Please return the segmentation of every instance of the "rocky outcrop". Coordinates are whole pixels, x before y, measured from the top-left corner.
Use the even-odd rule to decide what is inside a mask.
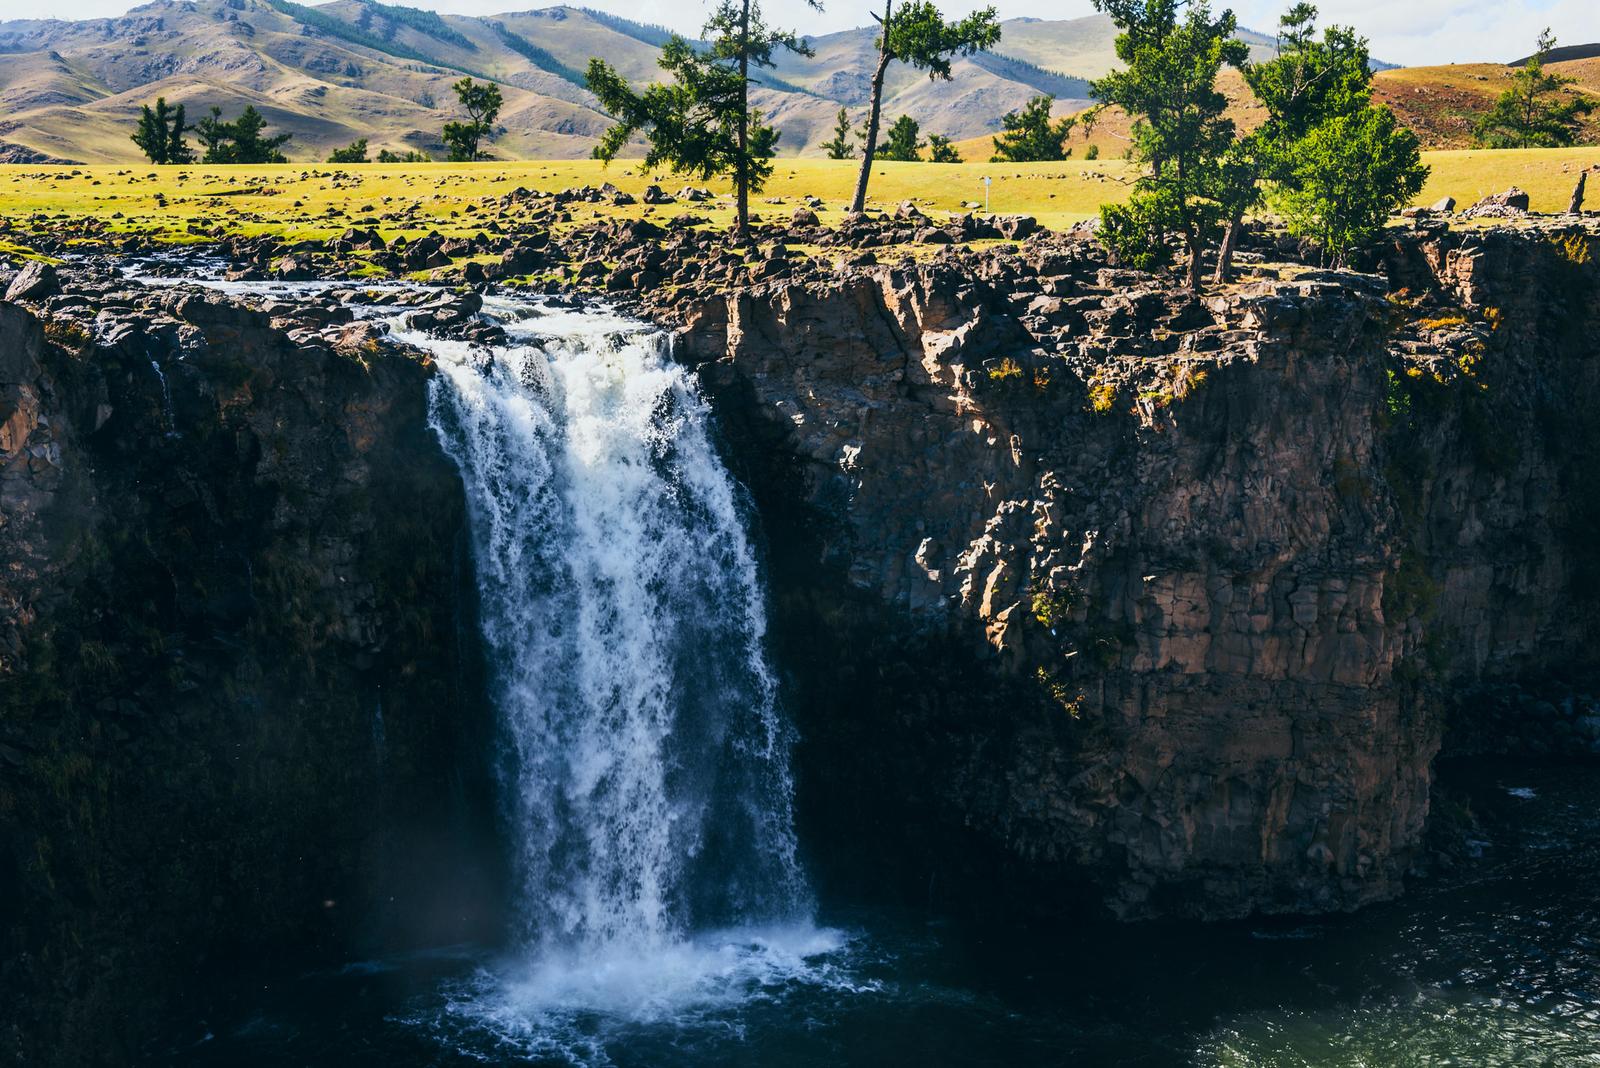
[[[479,781],[489,717],[476,695],[462,488],[426,424],[426,367],[363,342],[348,351],[291,341],[265,314],[192,290],[147,291],[76,271],[62,294],[28,306],[0,303],[0,888],[0,993],[8,1007],[0,1033],[5,1060],[20,1063],[126,1063],[179,988],[234,952],[259,960],[353,953],[410,938],[435,943],[492,931],[486,873],[471,844],[491,824]]]
[[[1088,247],[1033,242],[982,261],[858,272],[824,284],[780,284],[702,303],[684,318],[679,353],[700,366],[772,537],[777,638],[795,675],[812,814],[838,841],[872,836],[870,812],[893,813],[864,855],[922,849],[922,884],[954,841],[971,839],[1022,872],[1083,872],[1120,916],[1344,909],[1393,895],[1420,847],[1447,696],[1465,687],[1593,664],[1594,472],[1600,446],[1576,399],[1596,395],[1600,238],[1592,228],[1454,233],[1423,223],[1389,253],[1391,278],[1284,268],[1200,302],[1153,279],[1105,270]]]

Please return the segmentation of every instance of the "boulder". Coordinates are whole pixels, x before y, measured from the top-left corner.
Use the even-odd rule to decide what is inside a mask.
[[[1519,217],[1527,214],[1529,210],[1529,194],[1514,186],[1504,192],[1493,194],[1480,200],[1462,212],[1463,217],[1472,218],[1496,218]]]
[[[5,299],[10,301],[43,299],[60,291],[56,268],[44,261],[32,260],[14,277],[6,291]]]
[[[1428,210],[1435,213],[1447,213],[1453,211],[1456,203],[1455,198],[1451,196],[1446,196],[1429,206]]]

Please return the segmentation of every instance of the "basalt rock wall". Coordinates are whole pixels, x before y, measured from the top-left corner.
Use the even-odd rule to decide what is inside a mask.
[[[1394,895],[1418,855],[1428,817],[1431,769],[1454,697],[1475,687],[1575,672],[1594,661],[1597,441],[1584,414],[1600,383],[1600,235],[1580,227],[1466,233],[1425,230],[1397,237],[1384,276],[1272,268],[1201,301],[1149,278],[1106,269],[1089,248],[1023,246],[1016,254],[861,272],[823,284],[781,284],[696,304],[681,318],[679,355],[698,365],[770,537],[778,656],[791,672],[801,734],[802,814],[827,853],[906,867],[918,894],[953,880],[991,891],[1006,880],[1059,889],[1061,907],[1075,876],[1119,916],[1217,916],[1349,908]]]
[[[0,900],[1,1048],[7,1063],[127,1063],[178,998],[234,956],[258,966],[328,954],[343,958],[407,940],[436,944],[492,931],[493,872],[473,845],[492,824],[481,771],[489,720],[478,690],[462,487],[426,425],[427,368],[364,343],[347,352],[293,343],[261,313],[194,291],[147,291],[108,279],[74,275],[63,293],[27,306],[0,303]]]

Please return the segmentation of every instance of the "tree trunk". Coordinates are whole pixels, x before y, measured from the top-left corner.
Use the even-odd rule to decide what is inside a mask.
[[[1198,230],[1191,224],[1185,227],[1184,237],[1188,252],[1189,260],[1187,267],[1187,286],[1190,291],[1197,294],[1201,291],[1202,278],[1201,248]]]
[[[740,28],[740,47],[739,62],[741,81],[738,132],[738,158],[735,171],[737,204],[737,220],[736,237],[742,241],[749,236],[749,183],[748,128],[749,113],[748,88],[750,0],[744,0]]]
[[[1232,261],[1239,232],[1242,226],[1242,213],[1236,213],[1230,220],[1219,249],[1217,262],[1212,283],[1219,285],[1226,283],[1230,279]]]
[[[1587,170],[1580,172],[1575,186],[1572,193],[1567,212],[1575,215],[1581,213],[1584,199],[1587,174]]]
[[[888,35],[892,8],[892,0],[886,0],[884,16],[882,22],[882,41],[879,58],[871,83],[871,101],[866,136],[863,146],[863,159],[850,209],[853,213],[864,211],[869,178],[873,163],[880,118],[882,89],[887,67],[890,60]]]

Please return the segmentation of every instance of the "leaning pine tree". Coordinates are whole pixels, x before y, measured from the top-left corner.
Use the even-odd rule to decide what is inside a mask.
[[[749,106],[750,69],[774,66],[773,53],[780,48],[808,56],[812,50],[792,31],[773,30],[765,24],[758,0],[723,0],[705,27],[712,46],[703,53],[675,34],[665,46],[658,64],[673,77],[671,82],[654,84],[639,93],[604,60],[591,59],[586,78],[587,85],[617,122],[602,137],[593,154],[604,161],[612,161],[634,135],[643,132],[649,145],[645,167],[669,166],[674,172],[692,174],[703,180],[723,174],[732,174],[737,198],[737,234],[742,239],[749,233],[749,195],[760,190],[772,173],[771,159],[780,133]],[[807,1],[820,10],[816,0]]]
[[[872,16],[880,22],[879,57],[872,76],[870,105],[863,145],[863,158],[851,206],[853,212],[864,211],[869,179],[877,147],[884,80],[889,63],[898,60],[928,71],[930,79],[951,78],[951,57],[987,50],[1000,40],[1000,30],[993,7],[979,11],[958,22],[947,23],[936,6],[923,0],[905,3],[896,11],[891,0],[886,0],[883,16]]]

